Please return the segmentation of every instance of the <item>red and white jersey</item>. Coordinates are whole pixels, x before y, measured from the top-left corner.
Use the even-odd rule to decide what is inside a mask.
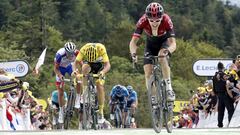
[[[140,37],[143,31],[144,30],[147,35],[148,36],[152,37],[153,36],[157,37],[161,37],[167,34],[171,34],[168,36],[172,37],[176,36],[175,35],[173,27],[173,24],[170,18],[167,14],[166,15],[164,12],[163,17],[160,24],[157,29],[157,35],[155,35],[153,34],[153,30],[147,18],[146,14],[143,15],[138,21],[136,25],[137,28],[136,29],[133,35],[133,36],[138,37]]]
[[[74,54],[71,56],[67,57],[67,54],[65,49],[64,48],[60,48],[57,52],[55,56],[54,61],[57,65],[58,63],[60,67],[64,67],[65,68],[73,62],[75,61],[77,54],[78,56],[79,51],[77,50],[75,50]]]

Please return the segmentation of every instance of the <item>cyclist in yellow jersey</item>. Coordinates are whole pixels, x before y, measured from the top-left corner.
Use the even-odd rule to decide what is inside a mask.
[[[73,73],[74,75],[78,73],[79,73],[77,69],[77,65],[79,62],[81,66],[81,70],[82,74],[89,74],[87,73],[99,74],[103,77],[100,78],[103,78],[105,75],[110,69],[110,64],[106,49],[104,45],[100,43],[87,43],[81,48],[79,53],[76,58],[75,62],[73,64]],[[105,96],[104,87],[104,79],[99,79],[96,82],[97,92],[99,108],[99,119],[98,121],[99,123],[103,123],[105,119],[104,120],[104,115],[103,111],[104,105]],[[86,81],[87,80],[83,79],[83,87],[86,87]]]

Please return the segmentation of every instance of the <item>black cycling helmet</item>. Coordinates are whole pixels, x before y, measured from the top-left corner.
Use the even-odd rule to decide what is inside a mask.
[[[164,12],[164,10],[162,6],[162,5],[156,2],[153,2],[149,4],[146,8],[145,13],[148,18],[161,18]]]
[[[115,86],[116,94],[117,96],[121,96],[122,92],[121,91],[122,87],[121,89],[121,85],[117,85]]]

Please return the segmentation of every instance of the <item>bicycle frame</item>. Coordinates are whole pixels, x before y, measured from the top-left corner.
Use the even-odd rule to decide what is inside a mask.
[[[97,74],[89,74],[85,75],[80,75],[80,77],[86,77],[87,81],[87,90],[84,91],[83,96],[83,129],[89,130],[87,129],[92,128],[96,130],[98,129],[98,121],[97,114],[98,109],[97,94],[96,88],[94,80],[94,78],[98,78],[100,76]]]
[[[118,101],[116,102],[114,102],[114,117],[115,127],[117,128],[121,128],[122,123],[123,125],[122,120],[122,110],[120,108],[120,102]]]
[[[153,61],[153,69],[152,74],[149,80],[148,85],[148,99],[150,107],[150,109],[152,113],[152,124],[155,131],[155,132],[160,133],[162,127],[164,123],[165,125],[167,130],[170,134],[172,131],[172,108],[173,104],[168,102],[167,100],[167,96],[166,85],[165,81],[163,81],[163,76],[161,66],[158,60],[160,58],[166,56],[147,56],[149,57],[144,57],[150,59]],[[152,98],[154,94],[156,102],[157,103],[153,103]],[[153,91],[153,89],[155,89],[155,95]]]
[[[133,109],[131,107],[127,107],[126,117],[125,124],[126,128],[133,128],[131,127],[132,121],[131,122],[132,117],[131,109]]]
[[[76,97],[76,93],[74,83],[72,79],[72,78],[68,79],[64,79],[64,82],[70,82],[70,88],[68,96],[67,106],[65,111],[64,124],[64,129],[68,129],[70,124],[71,119],[73,115],[74,106],[74,102]]]

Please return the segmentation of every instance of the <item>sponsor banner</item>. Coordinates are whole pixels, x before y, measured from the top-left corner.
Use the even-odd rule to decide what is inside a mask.
[[[190,105],[190,101],[174,101],[174,107],[173,112],[179,112],[185,108],[188,107],[189,103]]]
[[[0,85],[0,92],[7,92],[19,87],[19,83],[16,81],[11,81],[7,82],[1,82]]]
[[[6,72],[7,72],[14,75],[16,77],[22,77],[26,76],[29,70],[29,64],[24,60],[14,60],[12,61],[0,62],[0,68],[4,68]]]
[[[193,71],[196,75],[201,76],[214,76],[214,75],[217,70],[217,65],[220,61],[221,62],[224,64],[225,69],[228,69],[231,64],[232,66],[232,59],[199,59],[201,60],[197,60],[193,65]]]

